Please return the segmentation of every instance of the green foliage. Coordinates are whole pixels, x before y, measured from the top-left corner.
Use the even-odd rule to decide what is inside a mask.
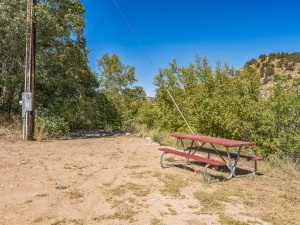
[[[121,129],[125,132],[130,132],[134,130],[137,122],[138,112],[141,107],[144,103],[145,92],[142,87],[138,86],[132,86],[136,81],[134,71],[135,73],[135,68],[129,65],[125,66],[121,61],[118,56],[114,54],[110,57],[107,52],[98,60],[98,65],[100,72],[101,70],[100,79],[101,91],[114,106],[117,113],[114,116],[114,120],[120,122],[118,123],[113,122],[115,129]],[[106,121],[111,124],[112,121]]]
[[[251,60],[245,63],[246,68],[247,66],[256,65],[257,64],[257,60],[253,58]]]
[[[48,137],[51,137],[64,136],[68,135],[70,128],[68,124],[64,119],[64,118],[59,117],[59,116],[52,113],[47,110],[43,111],[45,112],[39,113],[39,115],[36,119],[35,126],[35,130],[39,130],[43,129],[46,133]]]
[[[256,64],[256,68],[259,69],[261,65],[258,61]]]
[[[261,54],[259,57],[259,59],[262,61],[260,62],[264,62],[266,60],[267,56],[265,54]]]
[[[134,76],[135,69],[134,67],[129,65],[127,66],[123,65],[121,61],[117,55],[114,54],[110,57],[107,52],[98,61],[98,66],[101,72],[101,77],[100,79],[101,87],[107,91],[115,91],[120,92],[137,81]]]
[[[268,77],[266,75],[263,80],[263,84],[267,84],[269,81]]]
[[[270,53],[268,57],[270,58],[268,59],[272,61],[275,60],[277,57],[276,53]]]
[[[269,100],[274,118],[273,116],[275,127],[274,125],[275,132],[274,130],[275,137],[272,143],[274,147],[277,151],[281,151],[286,153],[291,152],[300,152],[300,147],[299,145],[300,139],[300,91],[299,87],[295,89],[284,82],[284,77],[278,75],[278,79],[275,86],[273,90],[273,94]],[[299,78],[294,81],[299,85]]]
[[[24,75],[23,71],[25,58],[24,59],[25,47],[25,43],[26,23],[24,22],[26,17],[26,8],[27,2],[24,0],[1,0],[0,5],[0,78],[0,107],[1,111],[6,113],[17,112],[19,109],[18,102],[20,98],[23,86]]]
[[[33,19],[36,24],[37,32],[36,73],[36,103],[39,108],[56,110],[65,102],[70,102],[75,101],[80,96],[89,96],[94,93],[98,85],[96,73],[92,72],[88,65],[86,43],[83,33],[85,24],[83,7],[80,1],[64,0],[66,1],[50,0],[40,0],[34,9],[34,14]],[[4,0],[0,4],[0,21],[1,27],[0,34],[1,38],[0,53],[1,60],[0,73],[0,102],[1,108],[6,112],[20,113],[20,108],[18,105],[24,85],[25,37],[26,29],[26,25],[27,1],[23,0],[19,1],[13,0],[12,1]],[[65,111],[61,111],[59,117],[65,118]]]
[[[265,68],[263,66],[260,70],[260,77],[264,77],[265,75]]]
[[[282,68],[283,67],[283,63],[280,62],[282,61],[278,61],[277,65],[275,66],[278,68]]]
[[[155,101],[147,101],[138,109],[137,116],[137,121],[139,124],[143,124],[147,125],[148,128],[152,128],[159,124],[157,118],[160,117],[161,112],[157,105]]]
[[[275,74],[274,65],[275,64],[269,64],[266,68],[265,76],[271,76]]]
[[[204,55],[201,59],[197,54],[194,61],[187,67],[178,67],[175,59],[164,69],[160,68],[159,73],[154,79],[154,83],[157,87],[156,92],[156,105],[161,113],[158,114],[156,127],[175,132],[184,126],[184,122],[173,103],[168,95],[166,90],[170,91],[188,121],[197,129],[197,133],[207,135],[226,138],[251,141],[256,143],[255,149],[257,153],[266,156],[279,152],[287,154],[290,152],[300,152],[299,147],[300,130],[299,129],[299,83],[295,82],[294,88],[284,85],[283,80],[276,75],[276,86],[269,90],[268,99],[260,97],[260,86],[259,77],[255,72],[255,70],[248,67],[241,71],[236,72],[225,63],[222,67],[221,61],[217,61],[214,70]],[[274,70],[274,64],[266,62],[267,68]],[[268,82],[268,76],[265,76],[265,82]]]
[[[286,65],[285,63],[286,70],[293,71],[294,71],[295,67],[295,64],[293,63],[287,63]]]

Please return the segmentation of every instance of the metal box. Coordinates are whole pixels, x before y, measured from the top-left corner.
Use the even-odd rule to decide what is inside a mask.
[[[25,117],[26,116],[26,112],[31,111],[32,111],[32,93],[28,92],[23,92],[22,95],[22,117]]]

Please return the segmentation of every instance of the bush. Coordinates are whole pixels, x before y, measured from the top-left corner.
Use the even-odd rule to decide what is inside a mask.
[[[35,121],[35,132],[37,136],[43,136],[44,138],[49,137],[67,136],[69,134],[70,128],[67,122],[62,118],[55,116],[47,116],[46,114],[42,114],[38,116]]]
[[[264,77],[265,73],[265,68],[262,67],[260,71],[260,77]]]
[[[259,58],[262,62],[266,60],[267,56],[265,54],[261,54],[259,57]]]
[[[278,68],[282,68],[283,65],[280,61],[278,62],[276,67]]]
[[[288,64],[287,62],[286,66],[286,70],[293,71],[294,71],[295,68],[294,63]]]
[[[271,76],[275,74],[274,65],[275,64],[271,64],[267,66],[265,75],[267,76]]]
[[[256,68],[259,69],[261,64],[258,62],[256,64]]]

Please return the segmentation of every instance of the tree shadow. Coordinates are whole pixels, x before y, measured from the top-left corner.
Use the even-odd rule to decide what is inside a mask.
[[[70,131],[70,138],[73,139],[88,139],[97,138],[101,138],[116,137],[121,135],[117,133],[100,130],[94,129],[74,129]]]

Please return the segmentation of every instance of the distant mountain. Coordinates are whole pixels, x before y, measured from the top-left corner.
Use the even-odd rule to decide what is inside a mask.
[[[246,62],[245,66],[240,69],[242,70],[245,68],[249,67],[255,70],[260,76],[260,80],[263,88],[271,87],[276,79],[274,75],[279,74],[286,76],[287,83],[293,78],[300,77],[300,52],[288,53],[280,52],[282,53],[271,53],[268,55],[261,54],[258,59],[251,59],[250,61]]]

